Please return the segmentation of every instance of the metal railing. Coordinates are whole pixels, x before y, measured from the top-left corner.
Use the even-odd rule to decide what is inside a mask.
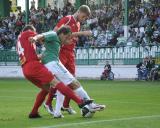
[[[137,64],[143,60],[146,56],[151,56],[154,58],[155,58],[157,64],[160,64],[160,46],[147,46],[143,47],[141,46],[135,47],[127,46],[125,47],[94,47],[84,48],[80,47],[76,48],[75,52],[76,58],[76,64],[79,65],[103,65],[107,62],[105,61],[109,61],[110,64],[115,65],[133,65]],[[18,57],[16,51],[12,50],[0,50],[0,66],[5,65],[19,65],[19,62]]]
[[[138,64],[138,63],[143,61],[143,57],[144,58],[147,56],[152,56],[155,60],[157,64],[160,64],[160,46],[144,46],[146,47],[139,46],[137,47],[127,46],[125,47],[100,47],[80,48],[80,47],[76,49],[76,61],[77,65],[98,65],[103,64],[103,65],[107,62],[105,61],[109,61],[110,64],[115,65],[134,65]]]

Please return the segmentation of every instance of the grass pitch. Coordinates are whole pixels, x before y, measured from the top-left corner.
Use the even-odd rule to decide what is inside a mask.
[[[75,115],[69,115],[66,113],[64,113],[65,118],[61,119],[53,119],[53,117],[47,113],[43,107],[41,107],[40,112],[42,119],[28,119],[28,114],[31,110],[36,94],[40,90],[32,85],[32,84],[25,80],[9,80],[0,80],[0,128],[160,128],[160,82],[143,82],[125,81],[127,82],[121,81],[103,81],[85,80],[81,82],[84,87],[88,92],[92,98],[94,98],[96,102],[106,104],[108,108],[102,112],[97,112],[94,117],[90,119],[86,119],[81,117],[79,109],[76,104],[72,102],[72,106],[78,113]]]

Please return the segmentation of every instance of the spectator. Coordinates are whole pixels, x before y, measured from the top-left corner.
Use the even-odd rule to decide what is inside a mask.
[[[129,21],[130,35],[127,41],[131,43],[124,42],[120,43],[117,41],[124,36],[123,23],[124,20],[123,15],[123,7],[121,1],[116,0],[112,5],[107,5],[102,4],[98,6],[93,1],[90,5],[92,10],[92,14],[90,18],[86,23],[82,24],[83,30],[87,30],[90,25],[90,29],[94,31],[94,37],[90,38],[86,37],[80,37],[79,42],[77,46],[87,47],[116,46],[122,46],[133,45],[137,44],[146,47],[146,45],[160,45],[160,6],[154,0],[150,3],[145,3],[137,2],[137,3],[132,0],[130,1],[129,14]],[[74,7],[71,3],[67,3],[62,10],[55,7],[52,10],[50,5],[48,3],[48,7],[35,9],[35,4],[34,0],[33,0],[31,4],[29,20],[30,20],[30,24],[34,25],[36,28],[38,33],[44,32],[49,30],[53,30],[53,29],[57,22],[64,16],[69,15],[74,13]],[[19,34],[21,30],[25,24],[24,20],[25,16],[25,12],[21,12],[19,9],[19,13],[16,17],[13,13],[10,17],[0,18],[0,39],[1,41],[0,48],[11,49],[11,46],[14,46],[14,43],[13,39],[15,40]],[[8,41],[13,43],[13,44],[7,43],[3,43]]]

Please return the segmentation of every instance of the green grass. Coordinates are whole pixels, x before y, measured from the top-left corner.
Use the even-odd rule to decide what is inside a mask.
[[[54,119],[51,115],[47,114],[43,107],[41,107],[40,112],[42,119],[34,119],[32,120],[27,117],[32,107],[36,94],[40,90],[25,80],[14,80],[10,79],[8,80],[0,80],[0,128],[30,128],[34,127],[55,128],[112,128],[160,128],[160,82],[150,82],[118,81],[102,81],[86,80],[81,82],[85,89],[87,90],[91,97],[95,99],[98,103],[102,103],[107,105],[108,109],[102,112],[97,112],[94,117],[90,119],[81,118],[79,110],[75,103],[72,102],[72,107],[74,107],[79,114],[73,115],[68,115],[64,113],[65,118],[61,119]]]

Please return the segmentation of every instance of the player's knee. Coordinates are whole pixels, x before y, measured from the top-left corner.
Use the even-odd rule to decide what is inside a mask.
[[[43,85],[41,88],[46,91],[48,92],[50,87],[50,84],[45,84],[47,85]]]
[[[70,87],[74,90],[75,90],[81,86],[78,80],[73,81],[70,85]]]
[[[61,82],[55,78],[50,82],[50,86],[53,87],[59,83]]]

